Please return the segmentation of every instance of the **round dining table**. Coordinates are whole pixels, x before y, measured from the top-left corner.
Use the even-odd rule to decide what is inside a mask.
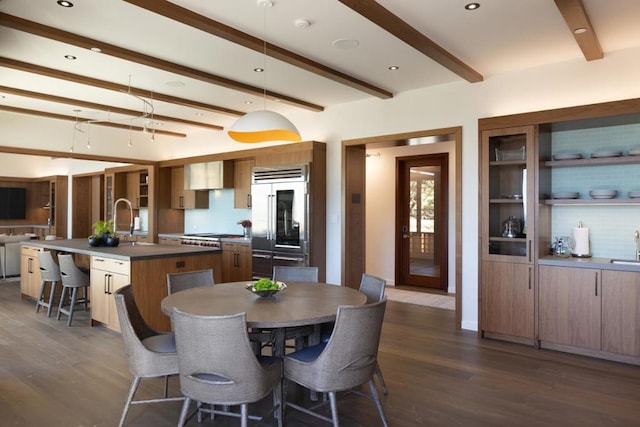
[[[364,305],[367,300],[366,296],[358,290],[346,287],[322,283],[286,282],[286,289],[271,297],[261,297],[246,288],[248,281],[216,284],[212,286],[202,286],[174,293],[164,298],[161,303],[161,310],[170,317],[174,307],[183,312],[196,315],[214,316],[229,315],[244,312],[248,328],[271,329],[275,331],[274,346],[274,356],[284,356],[284,332],[287,327],[314,325],[335,321],[339,305]]]

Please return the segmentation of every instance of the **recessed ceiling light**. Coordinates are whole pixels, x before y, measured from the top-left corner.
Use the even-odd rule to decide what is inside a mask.
[[[91,50],[91,51],[99,53],[102,52],[101,48],[97,47],[93,47],[89,49]]]
[[[257,67],[258,68],[254,68],[254,72],[261,73],[265,71],[263,68]]]
[[[308,28],[311,24],[311,23],[309,20],[305,19],[296,19],[294,22],[295,27],[300,29],[304,29]]]
[[[198,112],[197,111],[196,116],[201,117],[204,115],[202,114],[204,113]]]
[[[475,10],[479,8],[480,6],[480,4],[476,2],[472,3],[469,3],[464,6],[465,9],[468,10]]]
[[[60,0],[58,0],[57,3],[59,5],[63,7],[69,8],[75,6],[70,1]]]
[[[254,102],[248,100],[244,102],[246,105],[250,105]]]
[[[392,66],[388,67],[389,70],[394,71],[399,69],[399,66]]]
[[[586,32],[587,30],[586,28],[580,27],[573,30],[574,34],[582,34]]]
[[[64,57],[69,60],[76,60],[77,58],[76,56],[72,55],[65,55]]]
[[[167,86],[174,87],[184,87],[185,85],[185,83],[181,81],[169,81],[165,83]]]
[[[338,39],[332,42],[333,47],[340,49],[345,49],[343,50],[357,48],[359,45],[359,41],[354,39]]]

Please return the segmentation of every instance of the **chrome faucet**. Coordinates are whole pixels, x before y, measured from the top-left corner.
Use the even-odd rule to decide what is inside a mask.
[[[117,206],[119,202],[123,202],[127,204],[129,209],[130,215],[130,227],[129,231],[130,235],[133,235],[134,229],[134,220],[132,204],[128,199],[124,198],[120,198],[115,201],[113,209],[114,221],[114,234],[116,234],[117,222]]]
[[[636,255],[635,257],[636,261],[640,261],[640,234],[638,230],[636,230],[634,234],[634,241],[636,245]]]

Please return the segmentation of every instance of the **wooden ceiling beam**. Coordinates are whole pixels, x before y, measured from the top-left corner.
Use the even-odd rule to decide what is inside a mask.
[[[265,41],[238,30],[165,0],[123,0],[126,2],[173,20],[237,44],[252,50],[262,53],[291,65],[376,97],[383,99],[393,98],[393,93],[358,79],[285,49],[267,42],[265,47]]]
[[[13,29],[82,48],[89,49],[97,47],[101,49],[102,54],[129,61],[211,84],[261,97],[265,96],[270,99],[279,101],[297,107],[313,111],[323,111],[324,107],[285,95],[269,91],[265,92],[264,88],[256,87],[175,63],[107,43],[68,32],[0,12],[0,25]]]
[[[391,34],[414,48],[446,68],[468,81],[474,83],[483,81],[483,76],[459,59],[447,51],[394,14],[373,0],[338,0],[343,4],[369,20]]]
[[[137,164],[155,164],[158,162],[142,159],[124,158],[111,156],[87,154],[71,152],[67,151],[63,152],[57,151],[8,146],[0,146],[0,153],[36,156],[51,157],[52,159],[61,158],[67,158],[81,160],[85,160],[120,163]]]
[[[0,66],[5,67],[58,79],[114,91],[123,92],[129,92],[141,97],[179,105],[196,109],[200,109],[217,113],[236,116],[241,116],[246,114],[242,112],[223,108],[204,103],[162,94],[142,89],[110,82],[66,72],[11,59],[0,56]]]
[[[77,117],[53,113],[30,109],[26,109],[17,107],[5,106],[0,106],[0,111],[6,111],[20,114],[24,114],[55,119],[71,121],[81,123],[89,123],[92,125],[96,125],[133,131],[150,132],[148,128],[136,126],[131,126],[128,124],[120,124],[111,122],[86,120],[78,120]],[[153,129],[154,134],[185,138],[187,134],[163,130]]]
[[[556,5],[563,17],[574,37],[584,56],[587,61],[602,59],[604,55],[598,39],[585,8],[582,0],[554,0]]]
[[[131,116],[134,118],[142,116],[143,112],[139,111],[126,109],[108,105],[101,104],[58,96],[29,91],[0,85],[0,93],[4,93],[32,98],[46,101],[78,106],[86,108]],[[173,122],[206,128],[216,130],[224,130],[223,126],[216,125],[182,119],[168,116],[160,115],[153,113],[153,120]]]

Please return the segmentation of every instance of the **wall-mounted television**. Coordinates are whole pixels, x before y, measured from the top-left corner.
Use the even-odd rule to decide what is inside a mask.
[[[0,187],[0,220],[26,219],[26,188],[10,187]]]

